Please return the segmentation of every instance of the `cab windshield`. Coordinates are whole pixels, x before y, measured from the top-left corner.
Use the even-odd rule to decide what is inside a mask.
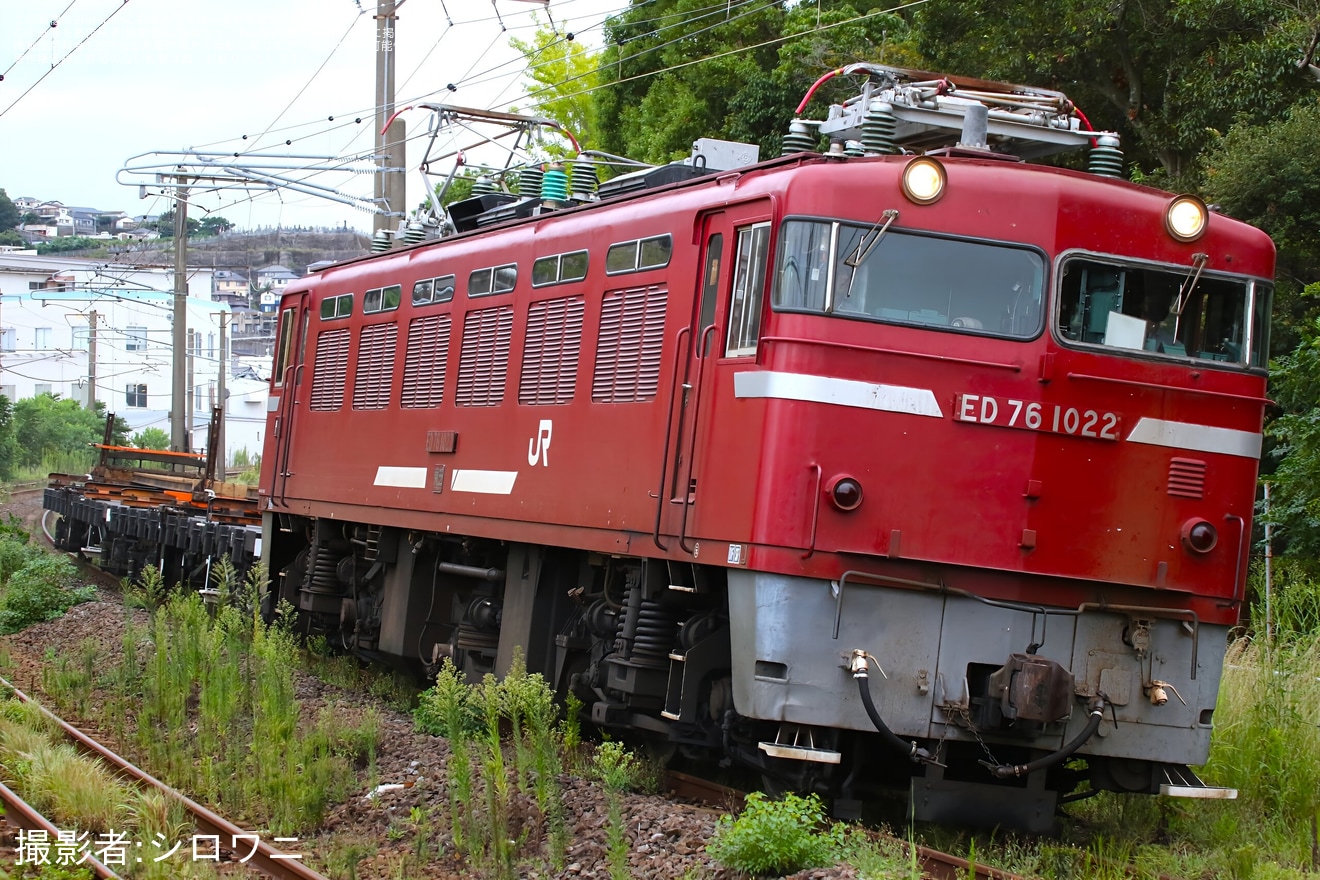
[[[1269,288],[1247,279],[1208,276],[1198,273],[1195,266],[1179,267],[1126,264],[1091,258],[1072,258],[1063,263],[1060,286],[1059,334],[1066,340],[1180,359],[1192,359],[1263,368],[1268,354]]]
[[[777,310],[819,312],[860,319],[1022,339],[1034,337],[1040,332],[1045,264],[1041,253],[1026,247],[898,231],[839,222],[792,219],[783,224],[777,261],[773,304]]]

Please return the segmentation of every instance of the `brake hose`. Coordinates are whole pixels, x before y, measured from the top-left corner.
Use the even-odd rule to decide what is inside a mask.
[[[1104,697],[1098,695],[1090,699],[1087,706],[1090,716],[1087,724],[1074,738],[1057,751],[1022,765],[1002,764],[989,766],[990,773],[998,779],[1025,776],[1037,771],[1059,764],[1068,758],[1093,736],[1101,724],[1107,703]]]
[[[877,710],[870,692],[867,660],[865,655],[854,653],[851,665],[853,676],[857,681],[862,702],[868,716],[885,741],[897,750],[905,753],[909,759],[915,763],[935,763],[933,756],[926,750],[918,746],[915,741],[905,741],[890,730]]]

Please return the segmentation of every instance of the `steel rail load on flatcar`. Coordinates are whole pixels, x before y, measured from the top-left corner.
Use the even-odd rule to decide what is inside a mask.
[[[1274,247],[1264,234],[1183,197],[1124,182],[1117,136],[1084,127],[1068,99],[1056,92],[855,64],[821,77],[863,77],[862,91],[820,120],[795,119],[780,158],[757,162],[754,147],[699,140],[689,160],[596,182],[596,155],[519,167],[520,194],[496,184],[400,235],[405,245],[331,267],[289,286],[281,305],[261,491],[263,561],[304,626],[363,656],[434,669],[447,659],[474,676],[507,670],[516,650],[561,693],[575,692],[600,727],[639,732],[690,754],[732,758],[786,785],[827,792],[844,811],[881,783],[909,785],[914,816],[1048,827],[1059,803],[1101,790],[1225,797],[1187,769],[1206,760],[1226,635],[1241,611],[1263,416]],[[519,140],[544,121],[426,104],[438,120],[503,125]],[[1087,172],[1025,162],[1071,147],[1091,148]],[[434,137],[424,168],[441,160]]]

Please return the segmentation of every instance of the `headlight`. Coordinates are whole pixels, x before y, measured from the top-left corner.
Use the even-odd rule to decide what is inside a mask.
[[[1181,195],[1172,200],[1167,207],[1165,217],[1165,227],[1169,234],[1178,241],[1185,242],[1195,241],[1205,232],[1208,215],[1207,207],[1201,199],[1192,195]]]
[[[941,163],[930,157],[919,157],[906,164],[902,174],[902,187],[904,195],[911,201],[917,204],[931,204],[938,200],[943,194],[946,182],[946,173]]]

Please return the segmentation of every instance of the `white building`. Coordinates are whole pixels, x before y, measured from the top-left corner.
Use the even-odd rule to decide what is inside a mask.
[[[13,401],[49,392],[88,404],[89,396],[106,404],[107,411],[124,418],[134,432],[153,426],[170,433],[173,374],[172,370],[173,274],[170,269],[129,267],[54,256],[42,257],[0,253],[0,392]],[[220,372],[229,360],[220,348],[221,322],[228,319],[228,305],[211,301],[212,269],[189,269],[186,329],[191,331],[187,368],[193,449],[204,449],[211,409],[220,402]],[[260,450],[260,429],[264,429],[265,396],[260,396],[261,426],[255,429],[247,414],[254,389],[242,388],[243,418],[236,424],[226,423],[226,447],[231,451],[246,446],[250,453]]]

